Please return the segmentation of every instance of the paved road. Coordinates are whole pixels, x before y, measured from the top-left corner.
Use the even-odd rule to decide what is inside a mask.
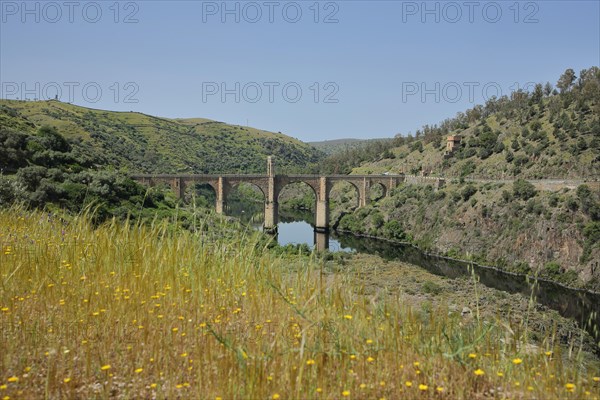
[[[600,190],[600,180],[568,179],[527,179],[527,181],[533,184],[537,188],[541,190],[557,191],[564,188],[575,189],[584,183],[594,190]],[[480,183],[486,183],[490,182],[499,183],[507,183],[509,184],[515,181],[515,179],[489,179],[469,178],[465,178],[465,181]]]

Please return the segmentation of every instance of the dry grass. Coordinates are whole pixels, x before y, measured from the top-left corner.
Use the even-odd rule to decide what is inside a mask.
[[[2,337],[0,353],[0,398],[162,398],[245,399],[404,398],[467,399],[491,396],[502,398],[599,398],[599,374],[575,359],[565,363],[559,347],[550,347],[553,339],[548,336],[544,350],[526,353],[518,343],[506,343],[502,324],[473,321],[467,325],[460,317],[451,317],[443,307],[423,316],[395,297],[372,299],[361,294],[354,277],[341,272],[324,279],[319,272],[319,261],[305,258],[275,256],[264,248],[258,234],[238,231],[209,240],[200,233],[171,229],[167,223],[144,225],[113,222],[93,229],[85,215],[67,220],[46,214],[13,209],[0,211],[0,298]],[[224,227],[209,227],[212,232],[221,232]]]

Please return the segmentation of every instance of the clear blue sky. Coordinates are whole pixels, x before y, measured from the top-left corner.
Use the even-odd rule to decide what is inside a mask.
[[[165,117],[202,117],[286,133],[306,141],[353,137],[390,137],[398,133],[407,134],[426,124],[433,124],[484,101],[484,86],[490,96],[500,89],[504,94],[529,82],[554,82],[567,67],[578,71],[600,63],[600,7],[598,1],[466,2],[405,1],[269,2],[136,1],[116,3],[112,1],[76,2],[71,6],[58,2],[1,0],[0,5],[0,78],[3,98],[52,96],[59,85],[63,100],[90,107],[114,110],[132,110]],[[221,98],[222,83],[229,92]],[[302,96],[297,99],[296,88],[302,89]],[[263,97],[257,98],[257,85]]]

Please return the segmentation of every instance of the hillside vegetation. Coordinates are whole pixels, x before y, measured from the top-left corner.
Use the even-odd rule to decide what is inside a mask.
[[[536,85],[532,92],[517,91],[509,97],[491,98],[483,105],[479,105],[437,125],[425,126],[413,135],[397,136],[389,147],[366,160],[358,158],[354,164],[354,173],[380,173],[387,172],[437,175],[455,177],[473,176],[495,178],[577,178],[600,179],[600,67],[591,67],[576,76],[573,70],[567,70],[557,82],[556,89],[549,83]],[[460,148],[454,153],[446,157],[446,138],[450,135],[460,135],[462,139]],[[348,158],[355,158],[354,154],[338,154],[327,160],[327,164],[344,164]]]
[[[367,145],[372,144],[378,142],[388,142],[392,139],[386,138],[382,139],[337,139],[321,141],[309,142],[307,143],[309,144],[327,155],[330,155],[350,150],[363,148]]]
[[[310,146],[286,135],[204,119],[167,119],[131,112],[116,112],[90,109],[56,101],[39,101],[35,102],[0,100],[0,130],[33,133],[42,126],[53,127],[66,138],[76,151],[87,156],[93,163],[104,167],[109,166],[132,173],[264,173],[266,156],[278,155],[278,171],[309,171],[322,158],[322,153]]]
[[[496,266],[502,269],[542,277],[567,284],[600,290],[600,195],[597,181],[571,189],[565,187],[553,192],[537,189],[526,179],[559,178],[581,181],[600,179],[600,68],[594,67],[581,72],[578,79],[572,70],[567,70],[559,79],[555,90],[551,84],[538,84],[532,92],[516,92],[509,98],[492,99],[436,126],[426,126],[414,136],[397,137],[386,147],[373,143],[364,148],[334,154],[321,163],[325,171],[332,171],[337,168],[359,174],[384,172],[448,176],[446,187],[438,191],[426,186],[403,185],[391,191],[389,197],[371,203],[368,207],[357,209],[356,191],[350,187],[332,191],[332,217],[335,228],[355,233],[411,242],[431,251]],[[462,136],[461,145],[451,154],[446,154],[446,138],[450,135]],[[466,178],[505,179],[497,182],[470,182]]]
[[[532,276],[538,276],[572,286],[581,286],[600,291],[600,269],[598,265],[600,258],[600,192],[591,190],[588,186],[582,185],[576,190],[564,190],[557,192],[538,191],[524,179],[510,184],[500,183],[477,184],[454,182],[437,191],[429,186],[403,185],[393,190],[390,196],[353,212],[340,210],[351,210],[356,201],[352,190],[337,199],[347,200],[339,203],[333,215],[339,230],[417,244],[421,248],[452,257],[470,260],[502,269]]]

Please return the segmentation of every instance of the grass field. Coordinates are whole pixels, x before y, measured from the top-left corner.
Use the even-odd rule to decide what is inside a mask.
[[[113,222],[94,228],[86,216],[68,217],[14,208],[0,211],[0,319],[2,336],[0,354],[0,398],[167,398],[246,399],[431,398],[435,399],[512,398],[600,398],[600,371],[589,366],[577,351],[568,352],[556,342],[551,331],[534,347],[528,346],[525,333],[513,332],[506,341],[508,326],[501,321],[473,319],[469,322],[441,307],[422,314],[396,296],[367,296],[358,278],[349,272],[323,273],[322,260],[314,256],[276,255],[259,234],[208,220],[197,233],[175,228],[173,221],[148,224]]]

